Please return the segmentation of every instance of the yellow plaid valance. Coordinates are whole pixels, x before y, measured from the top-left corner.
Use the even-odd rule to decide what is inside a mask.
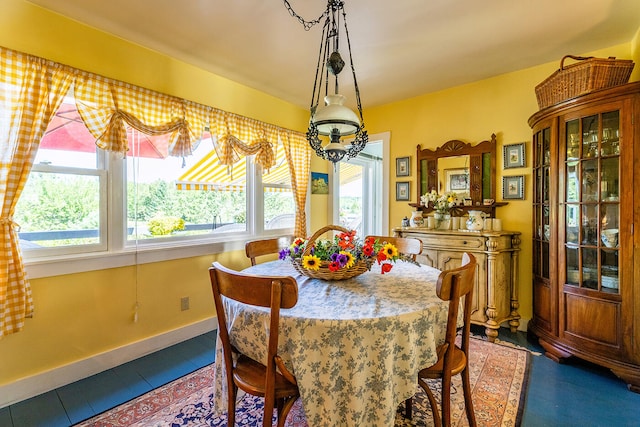
[[[82,75],[75,80],[74,95],[78,111],[83,121],[96,140],[97,146],[108,151],[121,152],[126,155],[129,150],[125,122],[138,131],[150,135],[170,134],[169,147],[169,156],[185,156],[191,154],[191,141],[197,140],[186,118],[186,101],[167,96],[145,89],[93,75]]]
[[[218,191],[245,191],[246,185],[246,173],[247,163],[243,157],[231,165],[233,173],[229,174],[229,166],[222,163],[214,151],[206,155],[199,161],[185,171],[176,181],[176,189],[181,190]],[[265,192],[279,192],[290,191],[291,181],[291,175],[284,147],[279,146],[275,158],[273,167],[267,171],[263,170],[262,181]]]

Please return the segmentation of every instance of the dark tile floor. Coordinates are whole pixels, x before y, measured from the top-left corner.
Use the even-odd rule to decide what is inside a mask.
[[[118,405],[214,361],[215,333],[208,333],[104,372],[19,403],[0,409],[0,427],[69,426]],[[571,364],[558,364],[541,355],[533,355],[522,425],[527,427],[550,426],[640,426],[640,395],[628,391],[625,384],[607,370],[575,359]],[[535,342],[529,341],[526,333],[518,332],[514,334],[503,328],[500,332],[500,338],[539,352],[543,351]]]

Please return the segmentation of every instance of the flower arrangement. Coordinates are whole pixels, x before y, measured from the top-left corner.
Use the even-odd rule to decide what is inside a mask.
[[[347,231],[336,234],[332,240],[321,240],[296,238],[290,246],[280,251],[279,256],[280,260],[291,260],[299,272],[314,277],[338,279],[351,277],[371,269],[372,265],[376,262],[380,265],[382,274],[390,272],[396,260],[413,260],[405,255],[400,253],[394,245],[389,243],[383,243],[371,237],[362,241],[357,238],[355,230]],[[323,277],[317,275],[322,269],[329,273],[345,273],[349,277]],[[353,270],[353,274],[348,275],[348,270]]]
[[[434,190],[430,190],[432,191],[421,196],[421,202],[426,206],[428,206],[430,202],[437,213],[449,213],[450,209],[454,207],[457,203],[457,194],[454,192],[447,192],[443,194],[439,194]]]

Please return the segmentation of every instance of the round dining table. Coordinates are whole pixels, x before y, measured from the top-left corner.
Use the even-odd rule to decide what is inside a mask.
[[[279,352],[285,363],[294,373],[299,386],[304,412],[309,426],[393,426],[398,405],[416,392],[418,371],[437,361],[436,346],[444,341],[449,305],[437,297],[435,289],[440,270],[407,262],[396,262],[390,272],[383,274],[376,263],[370,271],[351,279],[336,281],[314,279],[298,273],[288,261],[271,261],[242,270],[245,274],[294,277],[298,283],[299,299],[295,308],[281,310]],[[265,363],[269,308],[258,308],[225,299],[232,342],[239,350],[258,361]],[[225,412],[227,399],[224,364],[215,363],[214,406],[217,412]],[[218,342],[215,360],[222,361],[222,347]]]

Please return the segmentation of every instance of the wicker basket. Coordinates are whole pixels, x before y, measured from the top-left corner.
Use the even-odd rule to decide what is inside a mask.
[[[349,279],[364,273],[370,269],[369,265],[364,261],[358,261],[350,268],[345,268],[335,271],[329,269],[330,261],[322,261],[319,270],[310,270],[303,267],[301,259],[296,259],[291,261],[295,269],[301,274],[313,278],[333,281]],[[335,225],[330,225],[321,228],[312,235],[309,239],[302,256],[309,255],[312,247],[317,238],[326,232],[332,230],[349,233],[348,229]]]
[[[538,104],[541,109],[596,90],[628,83],[634,64],[632,60],[619,60],[614,57],[604,58],[584,57],[567,55],[562,58],[559,69],[541,83],[535,87]],[[568,57],[580,62],[565,66],[564,62]]]

